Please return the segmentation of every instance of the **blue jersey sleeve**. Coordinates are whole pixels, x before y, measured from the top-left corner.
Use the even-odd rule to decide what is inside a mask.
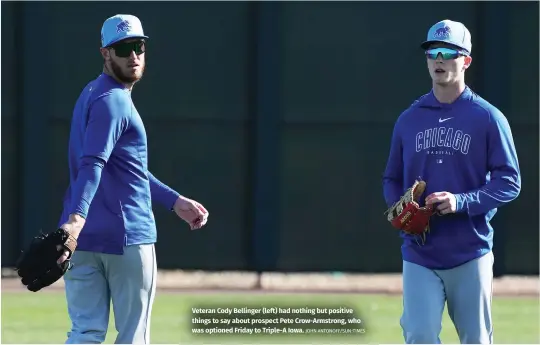
[[[163,183],[159,180],[150,172],[148,172],[148,175],[150,183],[151,194],[152,200],[155,200],[163,205],[170,210],[173,208],[175,202],[179,197],[181,195]]]
[[[102,169],[107,162],[118,140],[127,127],[131,113],[131,103],[128,97],[119,92],[114,92],[100,98],[93,103],[89,111],[88,121],[84,138],[83,150],[77,177],[73,187],[72,202],[69,214],[79,214],[86,219],[90,205],[97,190],[101,177]]]
[[[488,135],[488,168],[490,172],[490,181],[478,189],[464,193],[456,194],[456,212],[465,212],[472,216],[486,213],[513,200],[519,195],[521,188],[521,178],[517,155],[510,126],[505,116],[499,111],[495,109],[491,111]]]
[[[388,207],[389,207],[399,200],[403,192],[403,169],[402,142],[400,132],[400,122],[398,118],[393,130],[389,155],[383,177],[383,191],[385,200]]]

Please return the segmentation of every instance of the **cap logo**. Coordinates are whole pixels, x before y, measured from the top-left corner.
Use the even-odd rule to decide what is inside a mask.
[[[450,35],[451,32],[450,27],[446,26],[440,28],[435,31],[433,37],[437,39],[448,39]]]
[[[132,29],[130,23],[126,20],[124,20],[117,25],[117,29],[116,31],[117,33],[122,32],[130,31]]]

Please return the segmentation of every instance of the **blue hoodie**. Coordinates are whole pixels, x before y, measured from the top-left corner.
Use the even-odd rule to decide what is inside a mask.
[[[493,229],[490,222],[499,207],[513,200],[520,194],[521,182],[518,160],[510,127],[506,118],[499,110],[466,87],[458,99],[451,104],[440,103],[434,96],[433,91],[421,97],[399,116],[394,127],[389,156],[383,179],[384,195],[388,208],[399,199],[418,177],[426,182],[427,188],[419,201],[421,206],[425,205],[425,197],[431,193],[446,191],[456,195],[457,207],[456,213],[440,216],[436,215],[431,218],[430,231],[427,235],[425,244],[419,245],[416,237],[401,232],[403,260],[432,269],[449,269],[479,257],[491,251],[493,244]]]
[[[143,122],[132,101],[130,92],[108,75],[102,74],[85,87],[77,101],[74,109],[69,140],[69,156],[70,183],[64,198],[64,207],[59,225],[66,222],[70,214],[78,214],[87,219],[79,237],[77,250],[81,250],[113,254],[122,254],[125,246],[130,245],[155,243],[157,239],[156,225],[152,208],[154,200],[171,210],[179,194],[158,180],[148,169],[148,153],[146,132]]]

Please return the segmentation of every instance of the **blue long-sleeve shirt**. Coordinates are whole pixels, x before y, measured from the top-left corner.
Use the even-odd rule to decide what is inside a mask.
[[[76,103],[73,115],[69,143],[69,158],[70,184],[64,197],[64,208],[59,224],[66,222],[70,214],[78,214],[87,219],[78,240],[78,249],[113,254],[121,254],[125,245],[153,243],[157,240],[156,226],[152,208],[152,201],[156,201],[171,210],[179,194],[164,184],[148,171],[148,157],[146,132],[141,118],[132,102],[130,92],[108,75],[102,74],[85,87]]]
[[[441,216],[432,216],[430,224],[431,230],[424,245],[419,246],[415,237],[401,233],[403,239],[402,252],[403,259],[433,269],[446,269],[454,267],[481,256],[493,249],[493,229],[490,223],[498,208],[515,199],[520,193],[521,179],[517,155],[510,127],[506,118],[498,109],[467,88],[453,104],[441,104],[431,92],[421,97],[399,116],[393,131],[389,156],[383,178],[383,192],[388,207],[397,201],[418,177],[427,183],[427,189],[420,199],[420,205],[425,205],[425,197],[431,193],[446,191],[456,195],[457,213]]]

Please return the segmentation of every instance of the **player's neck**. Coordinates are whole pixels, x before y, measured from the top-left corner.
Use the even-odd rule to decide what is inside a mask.
[[[103,73],[111,77],[121,84],[127,89],[131,92],[134,85],[134,83],[126,83],[119,80],[115,74],[108,70],[107,66],[104,66],[103,71]]]
[[[460,81],[454,84],[444,85],[433,84],[433,90],[435,98],[441,103],[451,104],[462,94],[466,86],[464,80],[460,80]]]

